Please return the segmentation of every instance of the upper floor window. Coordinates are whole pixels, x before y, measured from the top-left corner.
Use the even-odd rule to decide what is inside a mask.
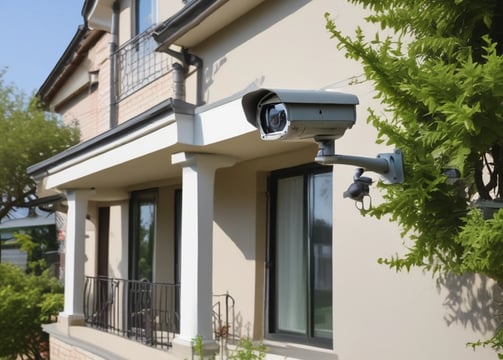
[[[135,0],[135,8],[134,15],[135,13],[134,26],[134,35],[140,34],[153,25],[157,23],[157,10],[158,0]]]
[[[120,46],[116,53],[116,57],[118,72],[116,100],[120,101],[166,74],[172,69],[172,59],[168,54],[156,51],[158,45],[152,36],[153,29],[158,22],[158,0],[134,0],[132,12],[133,16],[132,21],[132,38]]]

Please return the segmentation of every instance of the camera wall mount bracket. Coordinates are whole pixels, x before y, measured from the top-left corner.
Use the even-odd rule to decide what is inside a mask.
[[[395,184],[404,182],[403,156],[400,149],[395,149],[393,153],[384,153],[378,154],[376,158],[372,158],[355,156],[334,154],[334,142],[329,140],[321,140],[316,142],[320,145],[320,149],[314,161],[324,165],[334,165],[338,164],[347,165],[353,165],[362,168],[366,171],[371,171],[380,174],[381,180],[386,184]]]

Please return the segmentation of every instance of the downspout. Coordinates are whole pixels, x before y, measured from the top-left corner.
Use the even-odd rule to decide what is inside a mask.
[[[187,71],[185,66],[179,63],[174,63],[172,67],[173,67],[173,94],[174,92],[173,98],[179,100],[185,101],[186,97],[185,80]]]
[[[118,47],[119,18],[120,1],[115,1],[112,6],[111,40],[110,45],[110,114],[109,125],[110,129],[115,128],[118,123],[117,98],[117,86],[118,82],[117,63],[117,54],[116,54]]]
[[[203,60],[194,54],[190,54],[186,48],[183,48],[181,52],[178,52],[171,49],[164,50],[166,53],[182,62],[173,64],[173,75],[174,99],[185,100],[185,81],[189,70],[189,66],[194,66],[196,69],[197,82],[196,97],[196,106],[200,106],[204,104],[203,95]]]
[[[196,106],[204,105],[203,92],[203,59],[193,54],[189,54],[187,49],[183,48],[182,51],[185,57],[187,64],[195,67],[196,69],[197,82],[196,83]]]

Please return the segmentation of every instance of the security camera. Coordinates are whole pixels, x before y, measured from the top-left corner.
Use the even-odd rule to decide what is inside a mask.
[[[301,140],[305,139],[324,140],[334,140],[343,136],[346,130],[351,128],[356,120],[356,106],[359,100],[355,95],[328,91],[269,89],[259,89],[243,96],[242,105],[248,122],[259,129],[263,140]]]
[[[377,158],[373,158],[335,154],[335,140],[343,136],[346,130],[351,128],[356,120],[356,106],[359,102],[355,95],[328,91],[271,89],[260,89],[247,94],[242,97],[242,105],[247,121],[260,130],[261,138],[265,140],[300,140],[311,139],[319,144],[319,150],[314,160],[319,164],[328,165],[334,165],[338,164],[358,166],[358,176],[354,178],[354,182],[343,195],[363,203],[363,199],[369,195],[369,187],[372,183],[372,179],[360,175],[365,171],[371,171],[379,173],[384,183],[391,184],[403,183],[404,179],[402,152],[398,148],[392,153],[378,154]]]

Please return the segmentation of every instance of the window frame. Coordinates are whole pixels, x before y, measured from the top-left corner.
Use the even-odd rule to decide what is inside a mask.
[[[158,7],[159,5],[158,0],[133,0],[133,8],[131,21],[132,29],[132,37],[135,37],[141,34],[151,27],[155,25],[159,22],[159,17],[158,13],[159,13]],[[146,1],[150,2],[150,8],[152,19],[152,24],[142,29],[141,25],[142,23],[140,17],[141,15],[140,10],[141,6],[140,3]]]
[[[333,174],[332,167],[320,165],[316,163],[302,165],[273,171],[268,178],[268,200],[267,211],[268,215],[267,234],[266,284],[265,319],[265,337],[270,340],[296,343],[331,349],[333,345],[333,326],[331,338],[314,337],[314,307],[313,303],[314,277],[312,243],[308,238],[310,227],[311,216],[309,192],[309,178],[314,175],[327,173],[331,174],[333,183]],[[296,176],[303,176],[303,205],[306,210],[303,219],[303,236],[304,244],[308,250],[306,262],[308,290],[305,313],[306,317],[306,334],[289,333],[278,329],[277,322],[276,298],[275,259],[277,250],[276,245],[277,206],[278,184],[279,180]],[[333,287],[331,291],[332,305],[333,303]],[[330,242],[333,250],[333,235]],[[333,215],[332,217],[331,230],[333,227]],[[332,319],[333,317],[333,306],[332,307]],[[333,255],[331,260],[333,265]],[[333,195],[331,200],[333,204]]]

